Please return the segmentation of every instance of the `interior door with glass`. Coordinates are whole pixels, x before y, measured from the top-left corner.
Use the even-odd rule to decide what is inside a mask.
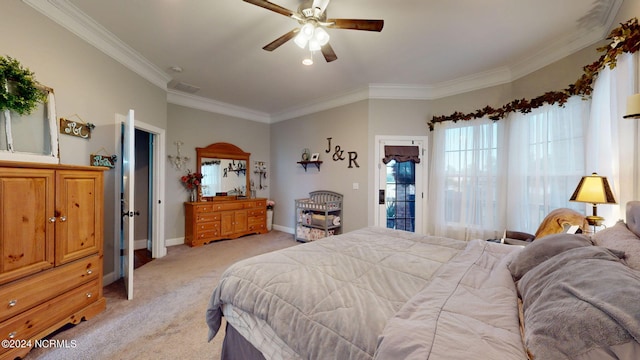
[[[424,210],[426,189],[424,185],[424,178],[426,178],[426,159],[425,152],[426,137],[377,137],[377,158],[378,163],[376,167],[377,197],[376,226],[421,233],[425,232]]]
[[[134,110],[130,110],[122,127],[122,188],[121,199],[122,221],[121,250],[122,248],[121,264],[121,268],[124,279],[128,299],[131,300],[133,296],[134,251],[134,200],[135,144]]]

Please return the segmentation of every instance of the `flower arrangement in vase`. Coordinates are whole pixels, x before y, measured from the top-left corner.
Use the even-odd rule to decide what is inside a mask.
[[[267,210],[273,210],[273,209],[275,205],[275,201],[271,200],[267,200],[266,205]]]
[[[197,201],[197,191],[203,177],[202,173],[194,172],[193,173],[189,170],[187,170],[187,174],[182,176],[180,180],[184,185],[190,192],[190,201]]]

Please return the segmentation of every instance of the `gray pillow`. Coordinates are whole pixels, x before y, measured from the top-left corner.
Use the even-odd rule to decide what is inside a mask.
[[[634,339],[640,338],[640,304],[637,300],[640,296],[640,273],[622,264],[619,258],[620,254],[600,246],[589,246],[567,250],[529,271],[517,284],[518,291],[522,296],[524,316],[524,338],[526,347],[536,359],[635,359],[640,346]]]
[[[594,243],[596,245],[624,252],[625,254],[624,260],[628,266],[636,270],[640,270],[640,238],[631,231],[624,222],[618,222],[612,227],[598,231],[593,237]]]
[[[589,246],[593,245],[589,237],[585,235],[575,234],[558,233],[546,236],[540,239],[534,241],[529,245],[523,248],[518,254],[514,256],[510,263],[507,266],[515,282],[524,276],[527,272],[546,260],[567,250],[579,247]]]

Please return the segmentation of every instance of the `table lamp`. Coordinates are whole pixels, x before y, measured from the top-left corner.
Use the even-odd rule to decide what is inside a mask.
[[[597,204],[615,204],[617,203],[606,177],[600,176],[595,172],[589,176],[583,176],[569,201],[589,203],[593,204],[593,212],[592,216],[587,216],[586,218],[589,224],[593,226],[601,226],[604,220],[604,218],[597,215]]]

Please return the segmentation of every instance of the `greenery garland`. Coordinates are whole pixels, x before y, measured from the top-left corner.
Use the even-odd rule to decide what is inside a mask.
[[[556,104],[563,106],[571,96],[579,95],[585,98],[589,98],[593,91],[593,85],[600,71],[607,66],[613,70],[617,63],[617,57],[623,53],[636,53],[640,47],[640,26],[637,18],[633,18],[613,30],[607,38],[611,43],[597,49],[598,52],[603,52],[599,59],[593,63],[583,67],[584,73],[575,83],[570,85],[565,90],[548,92],[531,100],[523,99],[517,99],[497,109],[489,106],[467,114],[456,112],[448,116],[434,116],[428,126],[432,132],[436,123],[447,121],[453,121],[468,120],[487,117],[495,121],[502,119],[508,114],[514,112],[529,113],[534,109],[547,104]]]
[[[34,78],[34,73],[27,68],[23,68],[18,61],[10,57],[4,57],[0,56],[0,111],[9,110],[13,111],[21,115],[27,115],[34,111],[39,102],[46,102],[47,96],[46,92],[39,88]]]

